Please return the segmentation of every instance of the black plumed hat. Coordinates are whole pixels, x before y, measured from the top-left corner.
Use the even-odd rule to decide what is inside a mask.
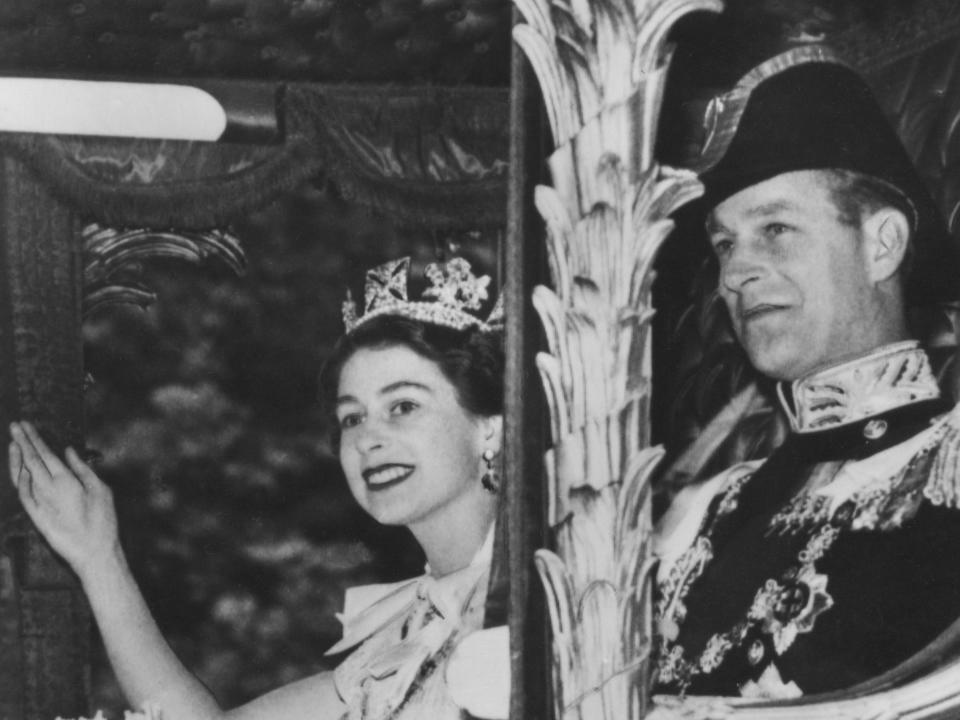
[[[694,166],[705,186],[704,204],[709,209],[742,190],[788,171],[842,168],[878,178],[900,190],[914,210],[913,258],[905,284],[908,305],[918,306],[960,298],[960,251],[949,235],[943,216],[866,82],[824,46],[810,45],[796,48],[765,62],[746,75],[730,92],[710,100],[704,118],[704,140]]]

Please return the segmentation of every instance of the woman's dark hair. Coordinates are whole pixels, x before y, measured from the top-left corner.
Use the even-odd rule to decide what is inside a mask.
[[[504,375],[504,356],[501,332],[480,331],[476,328],[458,330],[391,315],[384,315],[371,319],[340,339],[320,372],[320,398],[325,410],[332,412],[335,406],[341,370],[348,359],[359,349],[378,349],[397,345],[407,347],[421,356],[434,362],[455,388],[459,402],[468,411],[476,415],[489,417],[503,413]]]

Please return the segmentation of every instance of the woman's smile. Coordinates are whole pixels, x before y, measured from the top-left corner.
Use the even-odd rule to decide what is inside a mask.
[[[377,466],[365,469],[361,473],[369,489],[374,490],[380,490],[395,486],[401,483],[409,477],[414,472],[414,467],[409,465],[399,464],[383,464]]]
[[[341,428],[340,458],[350,488],[360,505],[380,523],[416,527],[457,527],[478,506],[490,501],[480,482],[484,463],[480,455],[496,435],[491,422],[471,413],[460,404],[456,389],[437,364],[403,345],[357,350],[343,366],[339,379],[337,413]]]

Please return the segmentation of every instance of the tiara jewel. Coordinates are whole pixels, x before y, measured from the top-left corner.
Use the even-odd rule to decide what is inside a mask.
[[[460,330],[475,326],[484,331],[498,329],[503,323],[503,308],[502,297],[498,300],[489,316],[484,320],[468,311],[478,311],[488,297],[489,275],[475,277],[468,261],[462,258],[454,258],[443,264],[433,262],[425,268],[425,275],[431,285],[421,294],[432,301],[409,301],[407,288],[410,265],[410,257],[402,257],[366,271],[363,315],[358,315],[356,305],[349,291],[342,307],[344,323],[348,334],[370,319],[382,315],[394,315]]]

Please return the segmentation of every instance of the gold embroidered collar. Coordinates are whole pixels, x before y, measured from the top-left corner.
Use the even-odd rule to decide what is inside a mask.
[[[939,386],[933,374],[926,354],[916,341],[907,341],[882,347],[866,355],[823,368],[794,381],[790,386],[792,404],[785,395],[783,382],[777,388],[781,403],[794,432],[806,433],[847,425],[905,405],[940,398]]]

